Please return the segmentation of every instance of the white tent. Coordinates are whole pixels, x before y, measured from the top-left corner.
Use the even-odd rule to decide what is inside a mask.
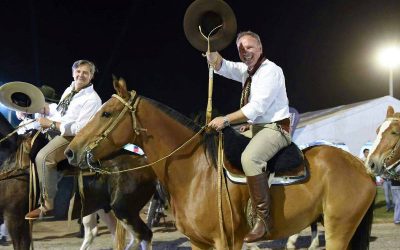
[[[345,143],[348,147],[350,152],[355,155],[359,156],[360,151],[365,144],[373,142],[376,137],[376,129],[381,125],[385,118],[388,105],[393,106],[396,112],[400,112],[400,101],[389,96],[379,98],[365,101],[312,112],[308,112],[300,115],[300,120],[293,136],[293,140],[296,144],[301,145],[311,144],[315,141],[322,140],[338,144]]]

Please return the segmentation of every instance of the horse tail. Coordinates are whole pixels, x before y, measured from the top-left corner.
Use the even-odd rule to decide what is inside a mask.
[[[358,226],[351,240],[350,245],[352,250],[364,250],[369,249],[369,245],[371,232],[373,217],[373,211],[375,203],[375,201],[376,195],[373,201],[368,209],[361,222]]]
[[[122,223],[119,219],[117,219],[117,223],[115,233],[115,237],[114,241],[115,245],[115,249],[119,250],[123,250],[125,247],[126,231]]]

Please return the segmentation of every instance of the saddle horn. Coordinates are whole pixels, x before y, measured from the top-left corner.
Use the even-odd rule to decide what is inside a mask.
[[[205,53],[208,49],[207,35],[209,36],[210,44],[210,51],[219,51],[227,47],[232,41],[236,34],[237,25],[235,15],[230,6],[225,2],[221,0],[196,0],[188,7],[185,14],[183,23],[185,35],[187,39],[193,47]],[[211,32],[214,28],[216,31]],[[218,29],[217,27],[221,25]]]

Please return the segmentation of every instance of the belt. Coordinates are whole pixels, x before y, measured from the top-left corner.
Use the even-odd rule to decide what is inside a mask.
[[[283,119],[278,121],[273,122],[277,124],[281,127],[281,128],[290,134],[290,119],[288,118]]]

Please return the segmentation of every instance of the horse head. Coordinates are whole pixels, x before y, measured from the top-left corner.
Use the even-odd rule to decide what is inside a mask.
[[[400,170],[400,113],[395,113],[393,107],[389,106],[387,110],[386,120],[383,122],[377,130],[377,137],[374,142],[369,155],[366,161],[366,166],[372,170],[375,174],[380,175],[385,174],[383,175],[393,176],[390,178],[398,178]]]
[[[132,128],[132,124],[136,121],[134,117],[135,107],[133,106],[138,97],[134,91],[128,92],[125,80],[121,78],[119,79],[113,77],[113,85],[116,92],[107,102],[103,104],[99,111],[93,116],[83,130],[76,135],[65,151],[66,157],[71,165],[78,166],[84,169],[95,165],[103,158],[117,151],[129,142],[132,141],[136,134]]]

